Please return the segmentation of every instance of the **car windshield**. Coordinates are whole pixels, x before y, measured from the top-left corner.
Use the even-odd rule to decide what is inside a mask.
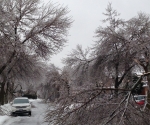
[[[138,96],[134,98],[136,99],[134,100],[144,100],[145,98],[145,96]]]
[[[29,103],[29,100],[27,99],[15,99],[14,102],[14,104],[19,103]]]

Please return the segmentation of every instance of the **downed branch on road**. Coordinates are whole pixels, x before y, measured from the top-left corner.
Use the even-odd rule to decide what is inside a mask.
[[[85,90],[79,91],[79,92],[64,98],[60,99],[58,105],[55,109],[51,110],[48,110],[47,116],[46,117],[46,121],[50,122],[48,123],[53,123],[57,125],[61,125],[63,124],[67,125],[74,124],[78,124],[85,125],[85,124],[89,125],[93,124],[94,125],[100,124],[101,125],[105,125],[117,123],[120,125],[124,124],[127,125],[134,123],[138,123],[136,124],[143,123],[141,124],[146,123],[145,124],[150,122],[149,115],[150,117],[150,111],[145,106],[145,110],[141,109],[141,107],[137,107],[133,98],[134,95],[133,90],[139,85],[142,78],[150,74],[150,72],[149,72],[140,76],[137,82],[132,85],[129,89],[118,88],[119,92],[117,96],[111,92],[117,90],[114,88],[108,88],[102,87],[96,88],[92,88]]]

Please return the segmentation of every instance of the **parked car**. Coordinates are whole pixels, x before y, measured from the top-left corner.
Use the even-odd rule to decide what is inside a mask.
[[[15,98],[11,103],[11,114],[14,115],[26,113],[28,113],[29,116],[31,116],[31,103],[30,103],[28,98],[26,97],[17,97],[19,98]]]
[[[136,104],[140,105],[144,105],[145,104],[145,100],[146,96],[144,95],[135,95],[134,97]]]
[[[25,94],[21,97],[26,97],[30,99],[37,99],[37,95],[35,94]]]

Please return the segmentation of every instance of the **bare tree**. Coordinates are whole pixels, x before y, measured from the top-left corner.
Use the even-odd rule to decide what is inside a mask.
[[[42,77],[41,78],[42,72],[42,68],[40,66],[40,62],[34,57],[30,55],[24,55],[22,52],[22,55],[15,61],[11,67],[5,69],[5,72],[2,73],[1,78],[1,91],[0,100],[1,104],[8,101],[9,97],[11,99],[17,91],[21,93],[23,89],[27,89],[25,88],[32,83],[32,84],[34,83],[38,84],[38,81],[41,81]]]
[[[54,54],[60,50],[61,50],[67,40],[66,38],[68,29],[69,29],[72,22],[70,17],[67,16],[68,12],[68,9],[59,5],[55,5],[51,3],[47,4],[46,6],[42,5],[43,6],[40,5],[39,0],[1,0],[0,9],[1,9],[0,14],[1,17],[0,22],[0,59],[2,60],[0,63],[0,75],[5,74],[9,73],[7,72],[12,71],[14,65],[19,64],[24,61],[23,60],[22,55],[24,55],[30,57],[35,57],[40,60],[49,58],[52,54]],[[1,82],[1,88],[3,84]],[[26,70],[28,69],[30,68],[26,68]],[[1,90],[3,90],[2,87]]]
[[[5,38],[10,44],[11,49],[9,48],[13,53],[11,55],[7,60],[6,63],[3,64],[0,69],[0,73],[4,70],[8,62],[9,64],[15,56],[18,50],[19,51],[27,51],[40,57],[45,57],[49,54],[52,54],[56,52],[61,49],[66,41],[67,30],[70,26],[71,22],[70,18],[65,15],[68,13],[67,8],[59,7],[58,5],[56,6],[50,4],[44,7],[40,8],[38,5],[39,0],[32,0],[34,1],[26,0],[27,1],[21,0],[10,0],[12,1],[5,0],[7,1],[2,1],[3,12],[1,16],[5,17],[4,19],[1,23],[1,26],[3,23],[3,31],[1,31],[1,35],[4,41]]]
[[[48,100],[52,102],[53,102],[59,99],[60,98],[68,96],[70,93],[69,80],[69,76],[68,72],[64,70],[62,71],[58,68],[52,64],[48,67],[48,71],[46,72],[46,76],[45,81],[41,84],[40,85],[38,88],[39,88],[41,97],[47,101]]]
[[[67,65],[68,67],[72,68],[72,74],[73,78],[72,81],[74,78],[74,84],[76,81],[76,84],[80,85],[84,84],[85,81],[88,81],[88,79],[90,80],[89,76],[90,78],[89,72],[90,74],[89,70],[90,72],[90,66],[94,59],[95,61],[95,58],[94,57],[90,57],[90,48],[87,48],[85,51],[83,50],[81,45],[77,45],[76,49],[73,49],[71,53],[69,54],[67,58],[63,59],[63,63]]]
[[[133,60],[135,53],[131,51],[128,50],[130,50],[129,45],[129,41],[126,37],[127,34],[125,28],[126,30],[126,21],[124,21],[120,19],[118,19],[119,14],[114,10],[112,9],[111,4],[109,4],[106,10],[105,16],[106,14],[107,18],[103,21],[105,22],[108,22],[108,26],[106,28],[100,27],[96,30],[96,34],[98,38],[95,49],[97,55],[98,55],[94,65],[95,69],[98,69],[101,73],[101,69],[108,77],[111,77],[114,82],[115,89],[116,88],[118,88],[123,81],[125,77],[131,70],[135,64]]]

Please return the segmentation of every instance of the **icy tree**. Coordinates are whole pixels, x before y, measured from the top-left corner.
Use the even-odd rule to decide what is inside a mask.
[[[7,76],[8,72],[12,72],[11,71],[16,62],[17,63],[18,59],[21,58],[24,60],[23,57],[32,56],[37,58],[38,59],[46,59],[57,52],[62,49],[67,40],[66,38],[68,29],[69,29],[72,21],[71,21],[70,17],[67,16],[68,12],[67,8],[62,6],[50,3],[46,5],[41,5],[39,1],[40,0],[1,0],[0,3],[0,16],[4,18],[0,18],[0,60],[2,60],[0,63],[0,75],[4,74],[6,74],[2,76]],[[1,81],[0,85],[1,89],[1,93],[0,95],[4,95],[4,91],[3,93],[4,88],[7,78],[1,77]],[[3,100],[3,97],[0,97],[0,100]]]
[[[63,125],[61,124],[70,125],[123,125],[132,125],[139,124],[148,125],[150,121],[149,116],[150,114],[148,106],[149,104],[146,99],[144,105],[138,105],[135,99],[135,93],[138,96],[137,90],[140,85],[141,89],[143,77],[149,77],[149,50],[149,27],[150,22],[149,17],[145,14],[141,13],[137,16],[126,21],[118,18],[118,13],[112,9],[111,4],[109,4],[106,10],[105,16],[106,14],[107,18],[103,21],[107,24],[103,27],[98,27],[96,31],[97,40],[96,44],[92,48],[92,54],[93,58],[86,58],[86,54],[81,50],[81,47],[79,47],[75,50],[65,59],[65,63],[69,66],[73,67],[73,69],[79,76],[72,75],[71,77],[79,77],[85,79],[82,85],[75,86],[79,90],[74,90],[70,95],[65,98],[59,99],[61,100],[56,108],[57,109],[49,110],[47,115],[46,120],[57,125]],[[142,75],[140,75],[136,82],[132,82],[132,72],[138,69],[145,71]]]

